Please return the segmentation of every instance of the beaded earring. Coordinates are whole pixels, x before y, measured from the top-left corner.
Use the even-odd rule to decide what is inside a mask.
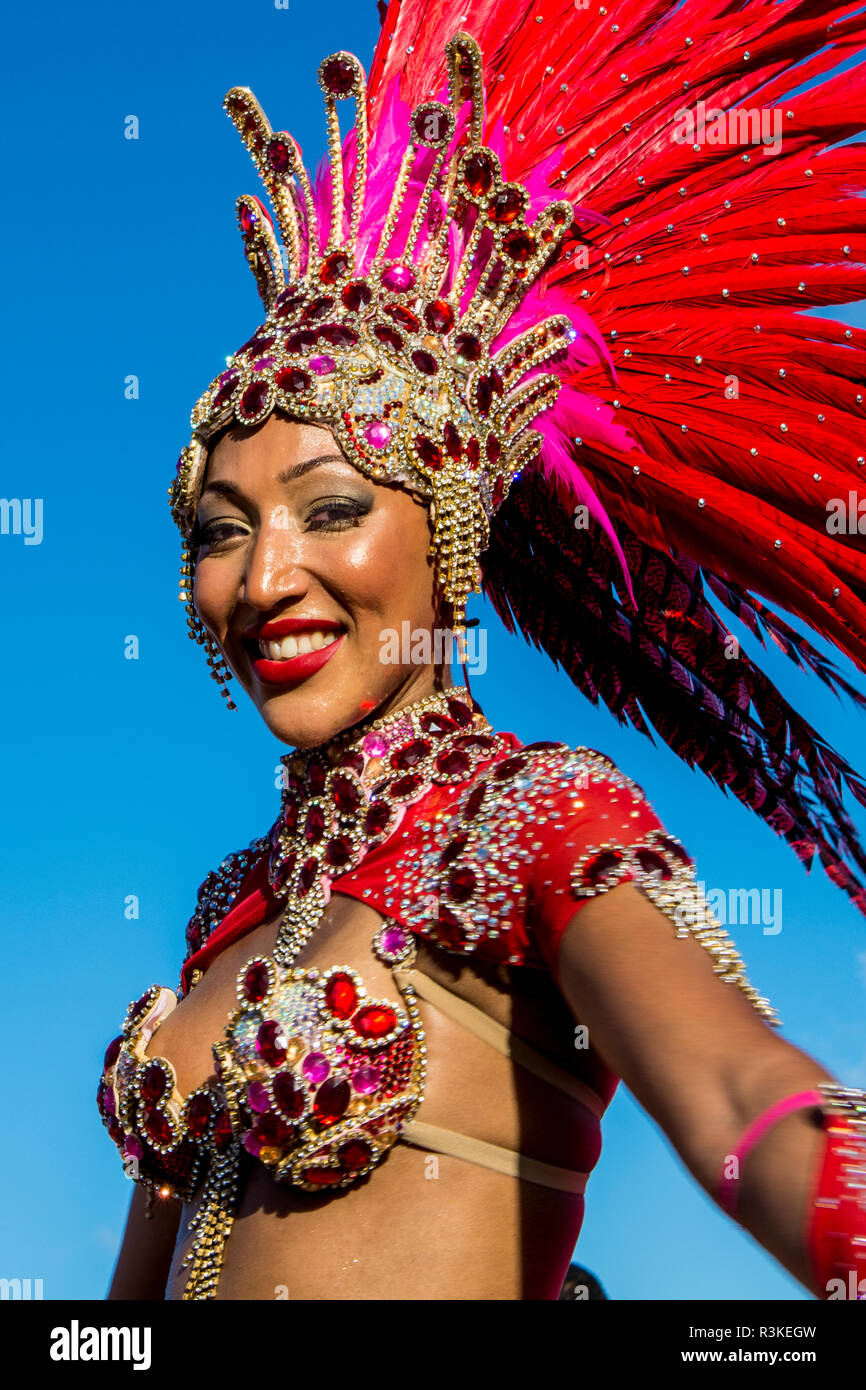
[[[228,710],[237,710],[236,706],[227,687],[227,683],[233,676],[222,653],[211,635],[205,627],[195,607],[193,596],[193,582],[194,568],[189,548],[184,546],[181,557],[179,599],[186,606],[188,634],[191,640],[204,647],[211,676],[219,685],[221,694],[226,700]]]

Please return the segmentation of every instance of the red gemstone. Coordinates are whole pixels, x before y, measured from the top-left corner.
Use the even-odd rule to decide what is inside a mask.
[[[297,394],[307,391],[311,385],[311,378],[308,373],[297,367],[285,367],[276,373],[275,382],[279,388],[291,394]]]
[[[364,822],[364,834],[372,836],[381,835],[386,829],[391,821],[392,813],[390,806],[384,802],[373,802],[367,811]]]
[[[439,736],[455,731],[456,723],[446,715],[435,711],[429,711],[419,717],[421,726],[426,732]]]
[[[316,341],[316,335],[311,329],[303,329],[287,336],[284,345],[286,351],[290,353],[301,353],[306,348],[314,345]]]
[[[482,377],[477,382],[475,395],[477,409],[481,415],[486,416],[489,412],[492,402],[492,387],[488,377]]]
[[[515,229],[508,233],[503,239],[503,249],[510,258],[522,264],[529,260],[536,248],[536,241],[527,231]]]
[[[395,799],[403,799],[413,795],[423,784],[421,778],[413,774],[408,774],[396,780],[391,784],[391,793]]]
[[[243,234],[247,236],[251,235],[255,230],[258,224],[258,215],[244,203],[241,208],[239,218]]]
[[[357,344],[358,338],[356,331],[347,325],[339,323],[330,323],[323,326],[320,331],[320,335],[329,345],[339,348],[348,348]]]
[[[372,1159],[373,1153],[371,1146],[361,1139],[353,1139],[341,1145],[338,1149],[338,1157],[343,1167],[352,1173],[367,1166]]]
[[[438,771],[447,777],[458,777],[466,774],[471,766],[471,761],[467,754],[458,749],[450,749],[439,754],[436,760],[436,766]]]
[[[367,1039],[376,1039],[384,1037],[396,1027],[397,1017],[394,1009],[386,1005],[369,1005],[359,1011],[353,1020],[353,1028],[360,1037]]]
[[[259,1003],[266,997],[270,987],[270,976],[268,968],[263,961],[254,961],[247,969],[244,975],[241,988],[244,997],[248,1002]]]
[[[351,843],[346,836],[337,836],[329,841],[325,850],[325,860],[329,866],[338,868],[346,865],[351,857]]]
[[[319,278],[323,283],[331,285],[346,275],[350,266],[349,257],[342,251],[338,250],[329,254],[322,263],[319,274]]]
[[[293,163],[293,152],[288,142],[280,136],[275,136],[270,140],[267,151],[267,160],[270,167],[274,172],[283,173],[287,172]]]
[[[334,56],[325,61],[322,68],[322,77],[327,88],[334,96],[347,96],[352,92],[356,79],[355,67],[345,58]]]
[[[282,318],[294,317],[304,303],[304,297],[292,291],[283,291],[275,303],[275,317]]]
[[[348,777],[338,773],[332,778],[332,790],[335,802],[339,810],[349,812],[356,810],[361,803],[362,795],[358,785]]]
[[[247,387],[242,396],[238,408],[238,413],[247,418],[252,418],[258,415],[265,406],[269,392],[268,382],[261,380],[256,380]]]
[[[309,1184],[323,1186],[334,1185],[343,1181],[345,1174],[341,1169],[307,1168],[302,1171],[302,1179]]]
[[[434,375],[439,370],[439,363],[431,353],[424,349],[415,349],[411,355],[411,360],[418,370],[427,375]]]
[[[454,340],[454,347],[457,353],[467,361],[477,361],[481,354],[481,342],[474,334],[466,333],[459,333]]]
[[[620,865],[623,856],[619,851],[611,849],[600,853],[585,865],[582,871],[582,881],[588,886],[596,886],[606,878],[610,872]]]
[[[386,307],[385,312],[391,317],[404,329],[409,332],[416,333],[420,330],[420,323],[415,313],[406,307],[400,304]]]
[[[308,322],[314,321],[322,318],[326,316],[334,306],[335,300],[330,296],[324,296],[314,300],[308,305],[303,314],[303,319]]]
[[[218,389],[213,399],[213,407],[218,408],[225,404],[234,392],[239,382],[239,374],[235,371],[230,371],[223,374],[219,379]]]
[[[167,1115],[161,1111],[154,1109],[144,1111],[142,1122],[142,1126],[146,1134],[156,1143],[163,1146],[171,1144],[174,1137],[173,1128]]]
[[[454,311],[450,304],[444,299],[439,299],[427,305],[424,311],[424,321],[430,331],[439,334],[447,334],[454,325]]]
[[[227,1110],[221,1110],[218,1114],[214,1126],[213,1136],[216,1149],[221,1152],[228,1148],[232,1141],[232,1128]]]
[[[458,747],[467,748],[475,748],[481,750],[489,750],[495,748],[496,742],[494,738],[484,735],[478,734],[462,735],[456,742]]]
[[[640,847],[634,852],[642,868],[647,872],[658,874],[664,879],[671,879],[673,871],[664,858],[659,852],[645,847]]]
[[[455,836],[449,843],[441,854],[440,863],[444,866],[460,856],[468,841],[469,835],[465,832]]]
[[[482,197],[488,193],[493,184],[495,171],[493,163],[489,155],[482,150],[469,156],[463,166],[463,179],[470,193],[476,197]]]
[[[352,312],[357,312],[367,304],[372,299],[372,292],[369,286],[362,281],[348,283],[341,291],[341,298],[344,306]]]
[[[379,324],[374,327],[373,331],[378,340],[396,351],[401,349],[403,345],[403,339],[401,334],[395,329],[389,325]]]
[[[464,819],[474,819],[483,801],[486,789],[486,785],[482,783],[474,787],[467,799],[464,808]]]
[[[500,506],[505,496],[505,487],[504,482],[501,476],[497,476],[495,480],[492,492],[492,503],[494,507]]]
[[[339,766],[342,768],[350,769],[360,774],[363,770],[365,765],[364,755],[360,752],[355,750],[347,750],[339,757]]]
[[[490,369],[488,379],[493,390],[497,394],[501,396],[503,394],[504,386],[501,374],[495,366]]]
[[[489,203],[487,213],[488,219],[498,225],[509,225],[519,216],[523,206],[523,197],[516,187],[504,187],[497,192]]]
[[[313,1104],[313,1113],[321,1125],[330,1125],[335,1123],[343,1116],[350,1101],[350,1082],[345,1079],[328,1078],[318,1087]]]
[[[432,109],[428,107],[416,111],[413,115],[412,126],[414,138],[419,144],[430,145],[435,145],[445,140],[448,132],[448,110]]]
[[[274,1099],[278,1107],[287,1118],[294,1121],[302,1117],[305,1111],[306,1093],[303,1083],[299,1082],[293,1073],[281,1071],[274,1078],[272,1088]]]
[[[300,895],[304,895],[310,889],[317,878],[319,873],[319,866],[316,858],[311,858],[306,859],[300,871],[298,878],[298,890]]]
[[[199,1139],[206,1133],[214,1108],[212,1099],[206,1093],[198,1093],[190,1098],[185,1107],[185,1116],[188,1133],[194,1139]]]
[[[506,758],[503,762],[499,763],[495,769],[494,774],[496,780],[505,780],[510,777],[516,775],[526,768],[526,759],[518,755],[513,757]]]
[[[323,837],[325,826],[325,816],[323,808],[318,805],[312,805],[306,815],[304,827],[304,837],[307,843],[316,843]]]
[[[330,977],[325,988],[325,1001],[331,1013],[341,1019],[348,1019],[356,1009],[358,1001],[358,995],[356,987],[351,977],[343,974],[335,974]]]
[[[457,459],[461,456],[463,447],[459,433],[454,425],[451,421],[446,421],[443,432],[445,445],[446,450],[450,457]]]
[[[492,463],[497,462],[501,456],[502,452],[502,447],[500,441],[496,435],[490,434],[487,439],[486,444],[486,453],[488,460]]]
[[[253,1127],[253,1132],[263,1146],[280,1147],[293,1139],[293,1129],[281,1117],[269,1112],[258,1116]]]
[[[449,712],[457,724],[466,727],[472,723],[473,716],[471,711],[461,701],[454,699],[448,699],[446,703]]]
[[[314,757],[309,761],[306,771],[306,787],[314,795],[320,794],[324,789],[326,777],[326,768],[320,757]]]
[[[156,988],[152,986],[131,1007],[129,1013],[129,1024],[132,1025],[144,1014],[156,996]]]
[[[468,441],[466,450],[468,462],[472,468],[477,467],[480,459],[480,446],[478,440],[473,437]]]
[[[461,944],[465,936],[463,924],[458,916],[446,905],[440,903],[437,925],[442,936],[453,944]]]
[[[107,1070],[111,1068],[117,1060],[123,1041],[123,1036],[119,1035],[110,1042],[104,1056],[104,1069]]]
[[[145,1067],[142,1076],[140,1086],[141,1096],[145,1102],[152,1104],[159,1100],[167,1090],[168,1082],[166,1074],[162,1067],[157,1062],[152,1062]]]
[[[278,1067],[285,1060],[287,1048],[287,1040],[282,1023],[272,1020],[266,1020],[259,1029],[256,1041],[256,1051],[269,1066]]]
[[[477,886],[477,879],[475,874],[468,866],[452,870],[447,882],[447,889],[448,895],[454,902],[462,903],[468,901]]]
[[[436,469],[441,467],[442,461],[441,451],[435,443],[424,435],[416,435],[414,441],[414,446],[419,458],[426,467]]]
[[[398,750],[391,757],[391,763],[394,768],[403,771],[407,770],[423,760],[430,751],[432,746],[428,741],[420,738],[412,740],[409,744]]]

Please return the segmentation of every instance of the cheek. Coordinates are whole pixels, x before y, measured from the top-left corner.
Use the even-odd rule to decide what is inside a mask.
[[[332,577],[358,601],[378,611],[400,611],[406,616],[421,609],[433,608],[433,568],[427,557],[429,533],[425,512],[396,514],[383,509],[369,517],[366,525],[357,532],[348,532]]]
[[[236,580],[229,567],[205,558],[196,566],[193,590],[194,603],[200,615],[207,625],[218,631],[226,626],[232,605],[232,596],[236,591]]]

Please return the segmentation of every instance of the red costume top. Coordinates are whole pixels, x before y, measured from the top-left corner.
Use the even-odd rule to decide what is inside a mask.
[[[742,961],[696,891],[692,862],[679,841],[667,833],[639,788],[599,752],[553,743],[522,745],[513,734],[494,732],[466,690],[458,689],[420,701],[359,735],[351,730],[321,748],[287,756],[282,811],[270,834],[230,857],[204,881],[187,934],[189,953],[182,970],[181,997],[224,948],[278,912],[285,898],[288,935],[270,957],[252,956],[238,976],[239,1003],[215,1052],[217,1083],[180,1096],[170,1062],[144,1052],[158,1023],[177,1003],[172,991],[155,986],[129,1009],[123,1035],[109,1047],[98,1101],[109,1130],[141,1181],[189,1196],[239,1146],[271,1167],[277,1178],[308,1190],[347,1185],[372,1168],[399,1139],[580,1194],[600,1149],[599,1121],[618,1081],[594,1053],[576,1051],[573,1071],[565,1071],[412,966],[418,936],[450,952],[556,973],[560,938],[584,901],[624,880],[634,880],[684,934],[694,931],[724,979],[738,985],[767,1019],[774,1011],[746,982]],[[578,1172],[563,1169],[414,1120],[423,1094],[423,1035],[414,1001],[419,994],[578,1102],[585,1117]],[[401,999],[370,1000],[358,971],[336,964],[325,972],[295,968],[292,959],[315,928],[331,891],[369,903],[383,918],[371,947],[390,966]]]

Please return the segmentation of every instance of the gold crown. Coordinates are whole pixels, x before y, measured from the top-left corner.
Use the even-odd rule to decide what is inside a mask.
[[[398,164],[367,135],[365,73],[355,56],[341,51],[323,61],[318,74],[326,105],[330,197],[316,197],[295,141],[285,132],[274,133],[251,91],[234,87],[224,104],[247,146],[273,206],[277,227],[259,199],[243,194],[236,205],[245,251],[267,311],[266,321],[212,382],[192,411],[193,440],[182,452],[170,494],[173,516],[188,543],[213,436],[229,425],[256,426],[274,411],[331,427],[348,460],[373,479],[399,481],[431,502],[432,550],[438,587],[452,607],[452,626],[462,630],[467,596],[480,588],[478,557],[488,544],[490,521],[516,474],[537,457],[542,439],[529,423],[556,400],[559,377],[538,369],[566,353],[571,325],[564,315],[518,324],[508,342],[497,344],[535,281],[555,256],[573,220],[572,204],[564,199],[547,204],[529,224],[529,193],[523,185],[505,181],[497,153],[483,145],[484,107],[481,52],[472,37],[460,32],[446,44],[449,102],[425,101],[408,115],[408,142]],[[336,102],[353,97],[356,127],[342,147]],[[190,603],[192,564],[185,563],[181,595]]]

